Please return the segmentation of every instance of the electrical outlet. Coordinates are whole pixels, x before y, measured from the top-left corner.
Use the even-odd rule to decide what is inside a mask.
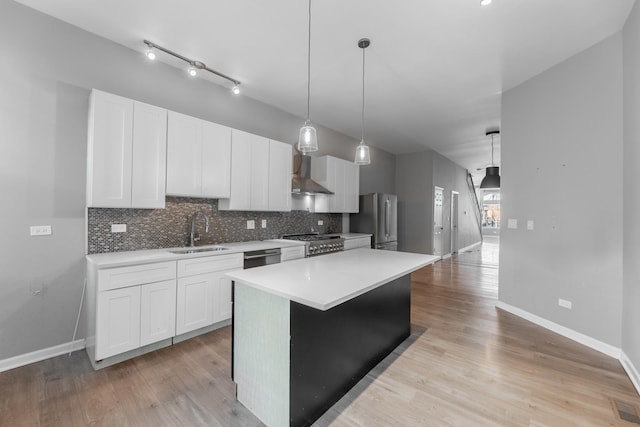
[[[261,222],[261,227],[263,228],[267,228],[267,221],[266,219],[262,219]]]
[[[318,225],[321,226],[324,224],[323,220],[318,220]]]
[[[39,236],[50,235],[52,234],[52,230],[51,225],[44,225],[40,226],[31,226],[30,229],[30,235],[33,236]]]
[[[528,220],[527,223],[527,230],[534,230],[534,221],[532,220]]]
[[[247,220],[247,229],[255,229],[255,220]]]
[[[558,305],[564,308],[571,310],[572,308],[572,302],[568,300],[566,300],[559,298],[558,301]]]
[[[114,233],[123,233],[127,231],[127,225],[125,224],[112,224],[111,227],[111,232]]]

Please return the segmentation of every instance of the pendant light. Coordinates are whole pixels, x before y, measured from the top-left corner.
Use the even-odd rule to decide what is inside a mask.
[[[485,178],[481,181],[480,188],[483,189],[500,189],[500,182],[499,167],[494,165],[494,136],[500,134],[499,130],[486,131],[487,136],[491,135],[492,157],[491,166],[486,168],[486,174]]]
[[[358,45],[362,50],[362,64],[363,62],[362,71],[362,122],[361,120],[362,128],[361,140],[356,149],[355,158],[354,162],[358,165],[367,165],[371,164],[369,147],[365,143],[364,139],[365,123],[364,119],[365,103],[365,50],[370,44],[370,40],[366,38],[358,40]]]
[[[307,98],[307,118],[300,130],[297,148],[302,154],[310,152],[318,151],[317,134],[315,127],[314,128],[310,121],[310,66],[311,44],[311,0],[309,0],[308,25],[308,60],[307,69],[308,73]]]

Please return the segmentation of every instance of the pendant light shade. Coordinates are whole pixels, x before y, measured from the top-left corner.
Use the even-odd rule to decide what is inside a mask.
[[[371,163],[370,156],[370,151],[368,145],[367,146],[364,139],[365,123],[364,119],[365,105],[365,50],[370,44],[370,40],[366,38],[358,40],[358,45],[362,50],[363,59],[362,60],[362,109],[362,137],[360,142],[356,149],[355,158],[354,162],[358,165],[368,165]]]
[[[308,60],[307,75],[308,79],[307,92],[307,118],[300,130],[297,148],[302,154],[310,152],[318,151],[317,133],[310,120],[310,69],[311,47],[311,0],[309,0],[308,25]]]
[[[356,149],[355,160],[355,164],[360,165],[368,165],[371,163],[370,156],[369,148],[364,142],[364,140],[362,140]]]
[[[486,134],[487,136],[491,135],[492,151],[492,161],[491,166],[486,168],[486,175],[481,182],[480,187],[482,189],[500,189],[500,182],[499,167],[494,165],[493,153],[494,151],[494,136],[499,134],[500,132],[496,130],[492,131],[488,131]]]

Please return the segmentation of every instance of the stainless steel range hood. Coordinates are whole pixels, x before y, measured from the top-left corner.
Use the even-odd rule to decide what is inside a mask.
[[[307,195],[322,194],[335,194],[311,179],[311,157],[297,152],[294,156],[294,166],[293,168],[294,172],[292,178],[292,194],[303,194]]]

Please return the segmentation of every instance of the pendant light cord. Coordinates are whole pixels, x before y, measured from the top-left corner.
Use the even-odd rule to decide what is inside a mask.
[[[362,75],[362,131],[362,136],[361,141],[364,141],[365,119],[365,49],[363,46],[362,50],[363,56],[362,62],[363,60]]]
[[[307,72],[308,76],[307,111],[307,121],[311,120],[310,119],[310,65],[311,57],[310,59],[311,51],[311,0],[309,0],[308,23],[308,67]]]

